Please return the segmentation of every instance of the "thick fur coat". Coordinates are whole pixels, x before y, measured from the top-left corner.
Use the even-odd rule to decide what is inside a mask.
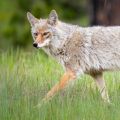
[[[119,48],[120,40],[120,27],[99,27],[101,26],[96,27],[92,27],[84,28],[76,26],[72,26],[72,28],[68,25],[67,30],[71,31],[69,32],[71,33],[67,33],[65,37],[62,37],[65,39],[60,40],[58,39],[60,43],[59,44],[60,46],[52,44],[50,44],[50,46],[44,48],[44,50],[52,56],[56,58],[63,66],[68,67],[74,70],[78,75],[82,73],[88,73],[88,74],[92,72],[99,71],[112,70],[116,70],[120,69],[120,46]],[[65,30],[65,28],[67,25],[65,26],[60,23],[63,29]]]
[[[120,70],[120,26],[106,27],[101,26],[91,27],[82,27],[75,25],[67,24],[58,20],[57,12],[54,9],[50,14],[48,18],[49,19],[38,19],[36,18],[30,13],[27,14],[28,19],[32,27],[32,34],[34,41],[33,46],[37,48],[42,48],[47,54],[52,56],[53,57],[60,63],[61,63],[64,68],[66,72],[65,73],[61,79],[61,81],[50,90],[46,96],[45,99],[47,99],[53,96],[59,90],[65,87],[69,80],[74,79],[81,74],[85,73],[90,75],[93,77],[96,82],[99,89],[102,97],[105,101],[109,102],[109,99],[102,73],[109,70],[111,71],[116,70]]]

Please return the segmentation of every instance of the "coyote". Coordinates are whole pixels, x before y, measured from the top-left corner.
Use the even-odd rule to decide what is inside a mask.
[[[103,72],[106,71],[110,70],[111,71],[120,69],[120,26],[108,27],[99,26],[93,27],[81,27],[77,25],[73,25],[62,22],[58,19],[58,16],[55,10],[52,10],[49,15],[48,19],[41,19],[43,18],[38,19],[34,17],[31,13],[27,12],[27,17],[31,25],[32,33],[32,34],[34,41],[33,46],[37,48],[41,48],[49,55],[55,58],[63,67],[65,71],[64,75],[61,78],[60,82],[53,87],[47,94],[44,99],[44,100],[48,100],[54,96],[58,91],[66,87],[68,83],[72,80],[74,80],[80,75],[84,73],[89,75],[93,77],[97,85],[102,97],[105,102],[110,102],[109,98],[104,79],[103,78]]]

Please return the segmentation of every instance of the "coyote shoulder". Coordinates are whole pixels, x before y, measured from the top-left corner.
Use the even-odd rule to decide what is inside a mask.
[[[100,26],[92,27],[82,27],[74,25],[67,24],[58,20],[58,18],[57,14],[55,10],[52,10],[48,18],[49,19],[38,19],[34,17],[31,13],[27,13],[27,16],[32,28],[32,34],[34,41],[33,46],[37,48],[41,48],[48,54],[55,58],[61,63],[65,70],[65,72],[61,79],[59,83],[54,86],[47,94],[44,99],[46,100],[52,98],[50,97],[54,96],[57,91],[62,89],[67,85],[70,80],[74,80],[78,76],[84,73],[92,76],[96,82],[102,96],[103,100],[109,102],[109,99],[104,80],[103,79],[103,72],[106,71],[111,70],[111,71],[120,69],[120,28],[119,26],[107,27]]]

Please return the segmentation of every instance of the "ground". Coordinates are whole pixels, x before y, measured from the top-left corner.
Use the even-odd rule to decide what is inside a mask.
[[[53,60],[37,50],[30,52],[26,52],[23,50],[16,49],[18,50],[11,50],[4,52],[0,52],[0,119],[3,120],[120,120],[120,72],[113,72],[105,73],[104,76],[106,80],[107,86],[112,104],[113,105],[109,105],[103,102],[92,78],[85,75],[80,77],[71,85],[64,90],[60,92],[49,102],[44,104],[40,107],[35,107],[40,104],[42,99],[49,90],[55,84],[59,81],[60,77],[63,73],[63,68]]]

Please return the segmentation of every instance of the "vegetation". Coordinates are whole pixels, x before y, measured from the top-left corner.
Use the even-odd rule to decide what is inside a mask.
[[[60,77],[63,73],[62,67],[49,57],[45,57],[45,55],[38,51],[31,52],[26,52],[22,50],[17,49],[16,52],[9,50],[9,52],[0,53],[0,119],[3,120],[119,120],[120,118],[120,76],[119,72],[109,73],[105,73],[105,77],[111,101],[114,105],[108,105],[102,101],[98,91],[95,85],[93,80],[88,76],[82,76],[77,80],[75,81],[74,86],[71,86],[60,92],[50,101],[44,104],[39,108],[36,107],[37,104],[40,104],[42,99],[51,87],[56,83],[57,83]]]

